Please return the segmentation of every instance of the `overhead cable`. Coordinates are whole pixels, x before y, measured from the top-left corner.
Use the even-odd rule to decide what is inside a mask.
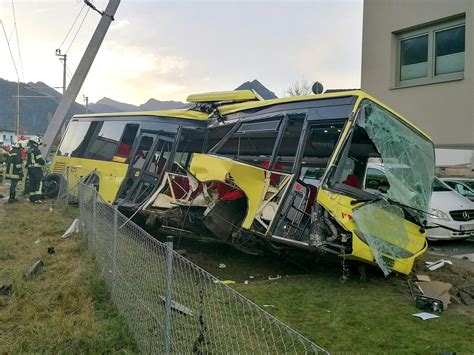
[[[2,24],[3,31],[11,57],[14,67],[16,74],[18,82],[19,80],[19,76],[18,71],[14,57],[11,49],[9,40],[8,39],[7,33],[6,33],[4,25],[2,20],[0,20],[1,26]]]
[[[16,21],[16,16],[15,11],[14,2],[13,0],[11,1],[12,7],[13,17],[14,23],[14,27],[16,38],[18,54],[19,58],[19,61],[22,77],[24,81],[24,74],[22,60],[20,48],[19,39]]]
[[[89,12],[90,8],[88,8],[77,30],[70,44],[69,45],[68,49],[66,50],[65,54],[67,54],[72,46],[81,28]]]
[[[62,42],[58,48],[61,49],[65,42],[69,36],[72,30],[80,16],[86,5],[84,3],[82,7],[76,17],[74,21],[68,31]]]

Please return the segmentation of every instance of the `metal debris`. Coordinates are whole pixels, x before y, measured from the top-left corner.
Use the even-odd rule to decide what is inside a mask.
[[[42,260],[39,260],[34,263],[25,275],[26,278],[29,278],[37,274],[44,266],[44,264]]]

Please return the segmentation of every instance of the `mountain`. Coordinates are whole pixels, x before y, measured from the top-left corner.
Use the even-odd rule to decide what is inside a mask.
[[[115,112],[127,112],[138,111],[138,107],[135,105],[124,103],[105,97],[95,103],[89,104],[88,108],[90,112],[98,113]]]
[[[186,108],[190,106],[189,104],[178,101],[160,101],[152,98],[147,101],[147,102],[143,104],[138,107],[139,111],[153,111],[162,110],[179,109]]]
[[[20,96],[25,96],[20,99],[20,126],[22,133],[31,134],[42,134],[46,131],[48,123],[54,114],[59,103],[63,95],[43,82],[30,83],[20,83]],[[191,104],[178,101],[162,101],[152,98],[139,106],[118,101],[105,97],[95,103],[88,104],[88,113],[126,112],[137,111],[153,111],[186,108],[191,106]],[[15,130],[16,124],[16,95],[17,83],[0,79],[0,129]],[[265,99],[272,99],[278,97],[256,79],[244,83],[235,89],[247,89],[254,90]],[[68,117],[72,117],[74,114],[85,113],[85,107],[75,102],[72,106],[68,113]]]
[[[268,89],[256,79],[255,78],[252,82],[248,81],[242,84],[234,90],[255,90],[264,100],[273,99],[279,98],[275,95],[276,94]]]
[[[49,121],[55,112],[62,95],[58,92],[41,81],[36,83],[28,82],[30,83],[20,83],[20,96],[25,96],[20,98],[20,129],[22,133],[29,134],[41,134],[45,132]],[[16,126],[16,105],[17,83],[6,80],[0,79],[0,129],[11,130],[15,130]],[[74,103],[68,113],[69,118],[74,114],[86,112],[84,106]]]

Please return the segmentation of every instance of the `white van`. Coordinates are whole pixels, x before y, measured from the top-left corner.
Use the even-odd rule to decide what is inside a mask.
[[[433,185],[433,191],[430,204],[430,213],[427,219],[428,233],[427,238],[430,240],[441,240],[464,239],[474,236],[474,202],[460,195],[439,179],[435,178]],[[364,183],[364,189],[373,193],[378,193],[384,195],[389,190],[390,185],[385,175],[383,165],[375,164],[368,164],[367,171]]]

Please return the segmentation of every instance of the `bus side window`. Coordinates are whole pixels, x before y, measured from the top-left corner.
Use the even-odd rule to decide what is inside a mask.
[[[124,158],[128,158],[131,152],[131,149],[136,137],[139,128],[139,124],[126,124],[125,129],[115,155],[114,160],[116,160],[115,158],[117,157]]]
[[[98,134],[95,138],[91,144],[87,154],[87,158],[98,160],[112,161],[119,145],[119,141],[123,134],[125,125],[125,122],[121,121],[105,121],[102,126]]]

